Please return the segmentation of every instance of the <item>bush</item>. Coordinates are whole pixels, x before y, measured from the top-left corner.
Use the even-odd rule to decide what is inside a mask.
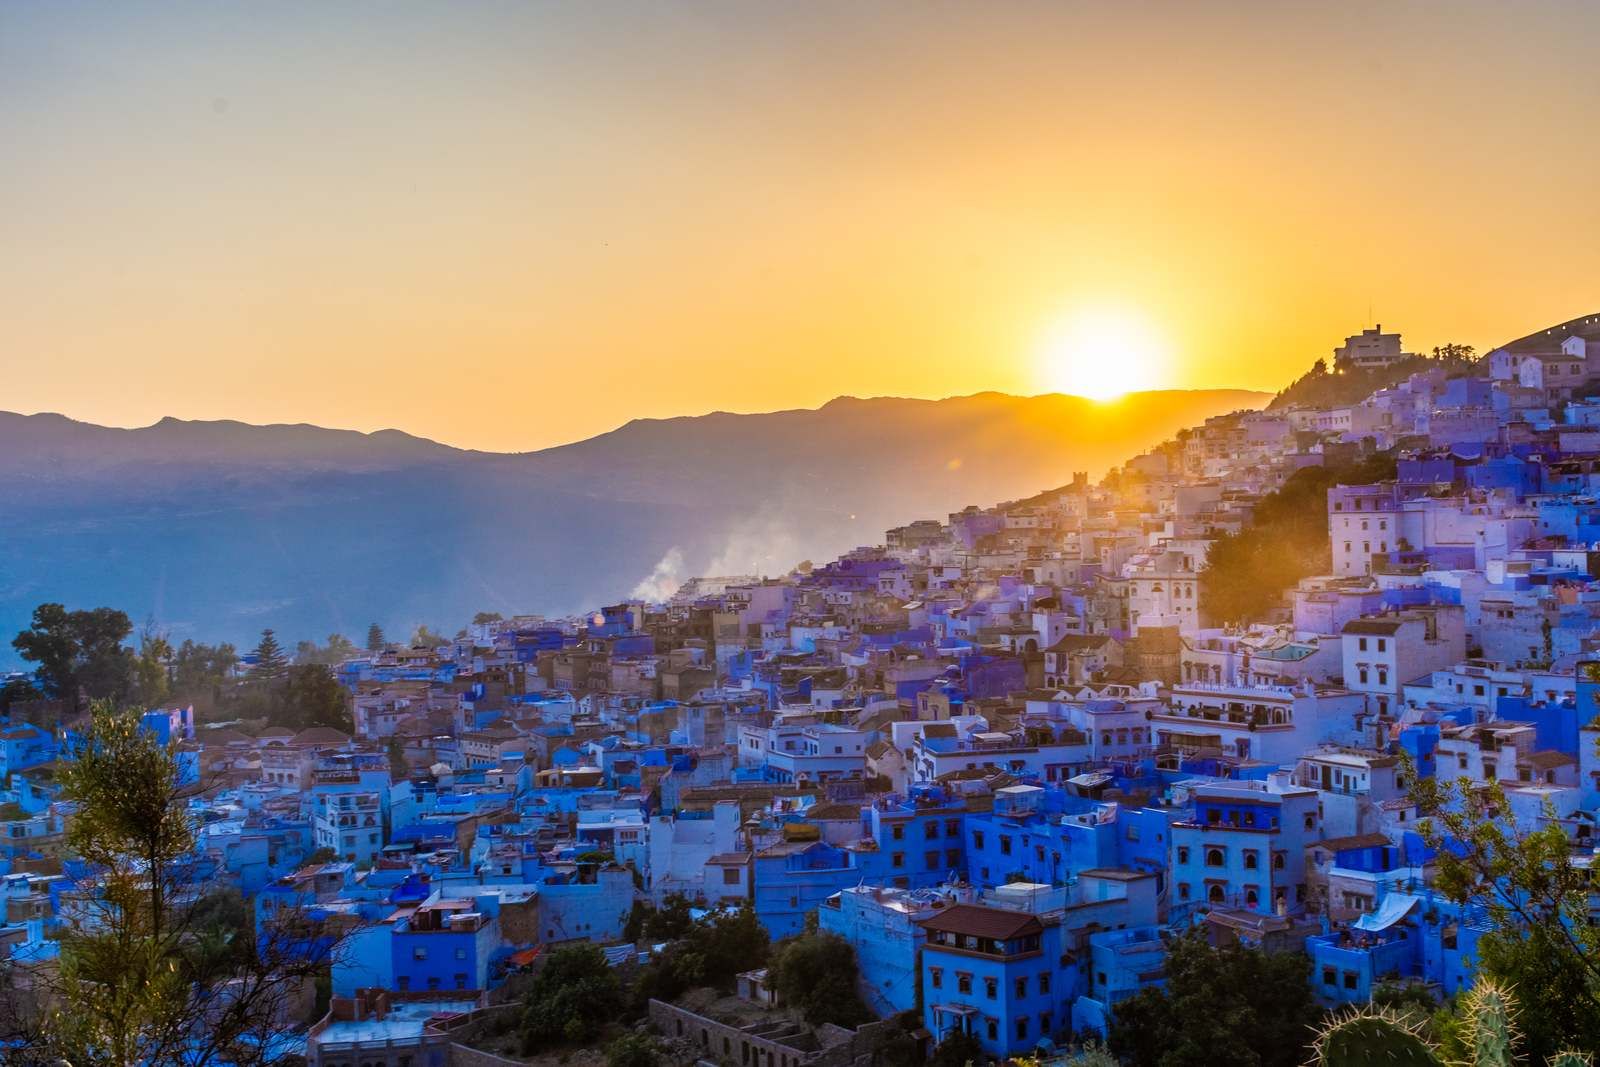
[[[639,1032],[630,1032],[615,1039],[606,1047],[606,1059],[607,1067],[656,1067],[660,1060],[660,1047],[656,1041],[647,1034]]]
[[[598,947],[589,942],[558,949],[550,955],[543,969],[537,974],[526,995],[522,1027],[522,1046],[525,1054],[563,1044],[574,1044],[593,1040],[610,1020],[616,1017],[623,1005],[623,990],[619,979]]]
[[[852,1028],[870,1020],[872,1016],[857,994],[858,967],[854,950],[848,942],[830,932],[800,936],[785,942],[774,954],[768,966],[770,982],[788,1006],[797,1011],[812,1025],[832,1024]]]

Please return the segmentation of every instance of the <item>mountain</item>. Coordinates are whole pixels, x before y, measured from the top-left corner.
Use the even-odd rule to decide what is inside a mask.
[[[136,620],[151,618],[178,638],[247,642],[268,625],[291,641],[337,631],[359,637],[373,619],[398,636],[421,622],[452,631],[476,611],[572,613],[634,594],[662,596],[691,574],[782,573],[802,559],[826,559],[857,545],[880,543],[887,527],[1063,485],[1079,469],[1094,475],[1216,413],[1263,406],[1267,393],[1215,390],[1139,392],[1110,405],[1059,395],[1020,397],[989,393],[937,401],[841,397],[817,409],[638,420],[591,439],[534,452],[507,455],[461,450],[392,430],[368,434],[309,426],[166,420],[140,429],[112,429],[52,415],[0,414],[0,637],[20,630],[37,602],[120,606]]]

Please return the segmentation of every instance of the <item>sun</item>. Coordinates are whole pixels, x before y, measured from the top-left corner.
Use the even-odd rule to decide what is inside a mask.
[[[1107,402],[1129,392],[1161,386],[1166,376],[1169,349],[1165,339],[1148,317],[1131,308],[1086,308],[1065,315],[1050,324],[1041,337],[1038,356],[1041,379],[1050,390]]]

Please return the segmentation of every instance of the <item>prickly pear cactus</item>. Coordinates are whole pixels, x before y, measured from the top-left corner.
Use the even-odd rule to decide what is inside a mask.
[[[1437,1051],[1394,1014],[1383,1012],[1356,1012],[1332,1023],[1319,1036],[1314,1047],[1313,1067],[1368,1067],[1379,1064],[1389,1067],[1444,1067]]]

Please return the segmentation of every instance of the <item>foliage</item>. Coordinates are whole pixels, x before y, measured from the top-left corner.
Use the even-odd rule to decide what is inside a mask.
[[[1419,777],[1407,766],[1425,843],[1437,850],[1437,886],[1446,897],[1485,917],[1493,928],[1477,942],[1478,974],[1508,987],[1541,991],[1521,1007],[1520,1022],[1529,1055],[1546,1060],[1564,1047],[1600,1048],[1600,929],[1588,922],[1590,887],[1589,872],[1573,863],[1570,844],[1560,822],[1550,819],[1529,833],[1514,824],[1503,789],[1495,782],[1485,786],[1463,779],[1451,782]]]
[[[410,764],[405,752],[405,746],[403,740],[397,735],[393,735],[388,739],[387,754],[390,770],[391,780],[402,780],[410,776]]]
[[[1317,1067],[1359,1067],[1374,1063],[1442,1067],[1448,1063],[1468,1067],[1513,1067],[1521,1037],[1517,1024],[1518,1004],[1510,989],[1490,979],[1479,980],[1464,1000],[1460,1014],[1464,1035],[1462,1055],[1446,1056],[1429,1041],[1418,1023],[1388,1010],[1371,1008],[1352,1010],[1323,1029],[1315,1042],[1313,1064]],[[1585,1055],[1565,1049],[1533,1062],[1556,1067],[1587,1067],[1591,1060]]]
[[[1472,345],[1447,344],[1434,348],[1432,356],[1412,355],[1386,367],[1330,371],[1325,360],[1319,359],[1308,372],[1275,397],[1268,410],[1294,405],[1316,408],[1337,407],[1357,403],[1376,391],[1396,384],[1417,373],[1440,367],[1453,377],[1468,374],[1474,370]]]
[[[44,694],[25,676],[8,679],[0,689],[0,714],[9,714],[13,704],[41,699]]]
[[[946,1036],[935,1049],[929,1060],[930,1067],[966,1067],[971,1064],[980,1064],[986,1062],[988,1055],[977,1038],[963,1031],[957,1030]]]
[[[228,683],[229,676],[239,660],[234,646],[224,643],[213,646],[185,640],[173,656],[170,667],[170,686],[172,695],[182,702],[194,704],[199,712],[209,712],[224,701],[224,688]]]
[[[616,973],[609,967],[601,950],[592,943],[585,942],[556,949],[535,978],[525,998],[522,1028],[522,1046],[525,1054],[565,1044],[576,1044],[592,1040],[623,1007],[622,987]]]
[[[784,1003],[801,1014],[812,1025],[833,1024],[852,1028],[873,1018],[857,993],[858,966],[853,946],[832,933],[807,934],[786,941],[775,950],[768,965],[770,983]]]
[[[106,607],[68,612],[60,603],[45,603],[35,607],[29,628],[19,633],[11,643],[24,660],[36,664],[36,683],[46,695],[63,700],[73,712],[83,707],[83,698],[121,700],[129,693],[133,680],[133,652],[122,644],[132,632],[132,625],[126,613]]]
[[[1395,458],[1388,454],[1377,454],[1355,463],[1303,468],[1292,474],[1280,489],[1263,497],[1255,508],[1250,524],[1237,534],[1222,532],[1209,549],[1206,566],[1200,576],[1200,603],[1211,624],[1257,620],[1282,603],[1282,595],[1306,576],[1329,573],[1332,566],[1326,507],[1326,490],[1337,484],[1367,484],[1395,477]]]
[[[1216,949],[1194,934],[1176,941],[1169,950],[1166,989],[1147,988],[1117,1006],[1110,1033],[1110,1048],[1120,1056],[1147,1067],[1196,1067],[1227,1062],[1255,1064],[1261,1067],[1296,1067],[1301,1063],[1312,1025],[1320,1014],[1310,994],[1308,957],[1298,953],[1269,953],[1236,945]]]
[[[251,670],[252,678],[270,680],[282,677],[287,670],[288,661],[272,629],[268,628],[262,631],[261,639],[254,651],[256,661]]]
[[[365,646],[369,652],[375,652],[382,651],[386,644],[386,639],[383,631],[377,622],[372,622],[368,628]]]
[[[484,612],[480,611],[474,615],[472,621],[473,625],[482,625],[494,622],[503,621],[503,616],[498,612]]]
[[[434,648],[449,643],[448,639],[430,629],[427,625],[418,625],[410,640],[410,647]]]
[[[660,1045],[647,1034],[639,1032],[629,1032],[618,1037],[606,1047],[606,1067],[656,1067],[660,1060]]]
[[[687,924],[680,938],[656,955],[642,970],[635,988],[635,998],[641,1002],[653,999],[671,1000],[690,988],[706,984],[731,991],[740,972],[761,967],[767,960],[770,951],[769,938],[748,903],[743,901],[736,907],[721,907]],[[653,939],[678,923],[679,911],[672,897],[667,898],[667,908],[645,920],[645,935]]]
[[[313,640],[298,641],[294,662],[298,664],[318,664],[326,666],[336,666],[355,655],[359,651],[350,639],[339,633],[329,634],[325,645],[319,647]]]
[[[169,673],[173,650],[165,634],[156,630],[152,622],[147,622],[141,633],[135,668],[137,692],[140,700],[148,708],[160,707],[165,701],[170,689]]]
[[[187,813],[188,793],[175,752],[139,726],[139,714],[98,701],[60,774],[63,798],[74,805],[66,843],[92,872],[76,885],[77,905],[63,916],[58,971],[40,977],[47,1013],[22,1020],[20,1042],[8,1053],[21,1062],[63,1060],[80,1066],[183,1062],[199,1067],[223,1063],[255,1067],[270,1057],[262,1038],[276,1031],[296,990],[327,963],[325,954],[284,955],[274,935],[257,940],[250,910],[236,892],[195,893],[195,829]],[[224,985],[229,991],[225,1003],[213,994]]]
[[[292,727],[328,726],[348,733],[354,731],[348,691],[339,682],[330,668],[319,663],[289,666],[281,691],[281,709],[276,721]]]

